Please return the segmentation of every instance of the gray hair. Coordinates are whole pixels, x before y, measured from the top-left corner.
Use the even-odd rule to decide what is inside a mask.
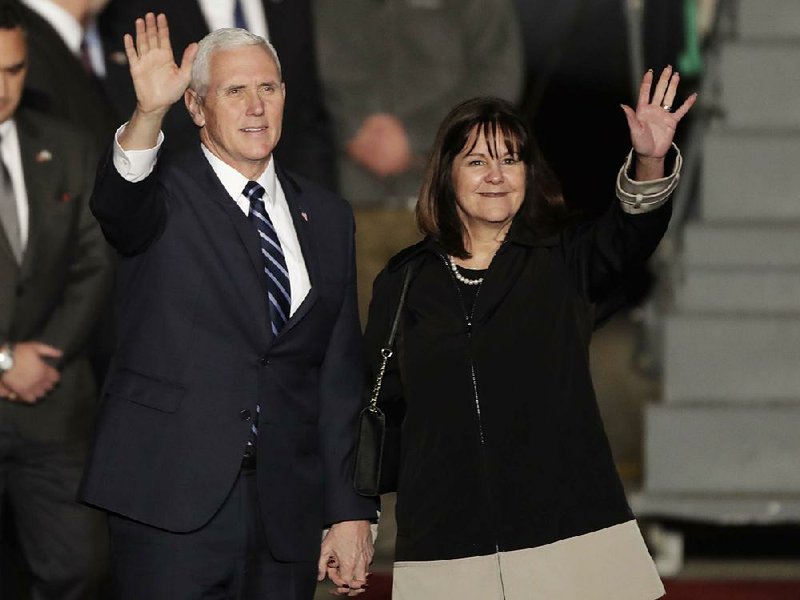
[[[223,28],[212,31],[199,42],[199,47],[191,71],[191,81],[189,87],[197,93],[200,97],[204,97],[208,89],[210,78],[210,64],[213,54],[218,51],[249,46],[261,46],[271,55],[278,69],[279,76],[282,78],[280,62],[276,50],[269,41],[246,30],[237,28]]]

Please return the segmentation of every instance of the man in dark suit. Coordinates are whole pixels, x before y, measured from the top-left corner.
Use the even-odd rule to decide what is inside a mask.
[[[276,150],[276,158],[283,166],[331,190],[336,190],[335,150],[330,116],[324,104],[317,63],[310,0],[233,0],[226,2],[217,0],[112,0],[99,18],[99,27],[107,63],[106,89],[119,114],[129,115],[136,104],[122,41],[136,17],[150,10],[164,13],[169,19],[173,48],[181,49],[198,40],[215,28],[242,26],[269,40],[276,49],[280,57],[287,87],[292,95],[286,106],[281,144]],[[167,149],[184,148],[196,144],[196,132],[187,112],[179,105],[169,112],[164,122]]]
[[[94,16],[93,11],[99,10],[104,0],[86,0],[80,3],[69,0],[44,0],[20,2],[13,0],[18,3],[28,31],[29,59],[29,68],[23,105],[70,122],[74,125],[91,133],[98,152],[104,150],[110,142],[114,129],[123,113],[116,113],[100,81],[82,59],[81,48],[86,26]]]
[[[88,205],[97,163],[90,138],[63,122],[18,108],[27,68],[26,37],[17,8],[0,3],[0,239],[0,505],[7,505],[32,578],[32,599],[92,599],[104,556],[102,515],[77,503],[75,498],[96,406],[96,391],[87,355],[87,341],[98,311],[111,288],[110,253]]]
[[[355,495],[352,483],[352,459],[362,380],[362,353],[356,304],[352,212],[343,200],[276,164],[271,154],[281,134],[285,88],[275,52],[264,40],[244,30],[219,30],[185,49],[180,68],[175,64],[164,14],[136,21],[136,37],[125,36],[126,53],[138,98],[137,108],[99,169],[92,206],[107,238],[121,255],[118,342],[107,381],[95,446],[81,487],[83,500],[109,511],[114,581],[120,598],[153,600],[198,597],[311,599],[315,576],[329,575],[343,593],[356,594],[364,584],[372,550],[369,520],[376,517],[374,501]],[[182,97],[200,133],[200,145],[156,159],[165,113]],[[322,528],[330,527],[319,548]]]

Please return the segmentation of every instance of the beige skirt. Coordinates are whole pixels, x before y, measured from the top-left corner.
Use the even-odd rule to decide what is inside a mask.
[[[392,599],[399,600],[654,600],[663,596],[665,590],[645,545],[636,522],[632,520],[606,529],[535,548],[460,559],[436,561],[401,561],[394,564]]]

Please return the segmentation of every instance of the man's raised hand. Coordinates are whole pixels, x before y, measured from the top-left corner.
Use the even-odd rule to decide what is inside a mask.
[[[197,43],[190,44],[184,51],[180,66],[175,63],[169,36],[169,30],[166,16],[160,13],[157,17],[152,13],[147,13],[144,18],[137,18],[135,25],[135,38],[129,34],[124,35],[124,44],[137,99],[137,111],[144,114],[164,114],[176,102],[182,98],[190,82],[192,65],[197,52]]]

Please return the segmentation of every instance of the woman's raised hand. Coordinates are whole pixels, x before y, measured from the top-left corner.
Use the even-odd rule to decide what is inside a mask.
[[[152,13],[147,13],[144,18],[137,18],[135,25],[135,38],[129,34],[124,35],[124,44],[137,99],[137,109],[145,114],[164,113],[176,102],[181,99],[190,82],[192,65],[197,52],[197,43],[190,44],[184,51],[180,67],[175,63],[169,36],[169,30],[166,16],[160,13],[157,17]]]
[[[626,105],[622,105],[628,122],[633,147],[639,159],[663,159],[671,146],[678,122],[684,117],[696,101],[697,93],[690,95],[676,111],[672,112],[672,104],[675,98],[680,76],[669,66],[662,71],[651,98],[651,91],[653,79],[653,70],[648,70],[643,77],[635,110]]]

